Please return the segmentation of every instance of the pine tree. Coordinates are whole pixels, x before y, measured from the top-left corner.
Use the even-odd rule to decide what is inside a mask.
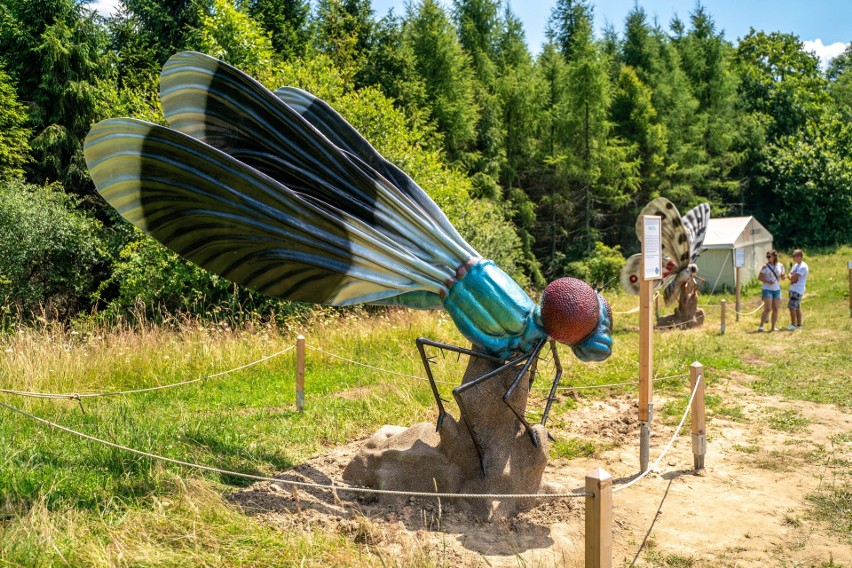
[[[14,87],[8,74],[0,67],[0,180],[6,180],[13,177],[18,177],[24,174],[23,166],[29,159],[29,144],[28,140],[30,133],[26,127],[27,117],[26,107],[18,99]]]
[[[405,20],[405,40],[410,45],[415,57],[417,72],[424,79],[431,118],[444,137],[444,146],[451,160],[459,161],[476,140],[476,126],[479,110],[475,98],[475,86],[469,58],[460,45],[457,34],[445,11],[436,0],[424,0],[417,5],[409,5]]]
[[[587,0],[558,0],[551,12],[545,32],[548,40],[556,44],[563,55],[569,60],[574,57],[574,45],[578,38],[578,33],[583,34],[582,28],[593,21],[593,7]]]
[[[19,100],[27,101],[29,110],[27,126],[32,132],[31,146],[33,161],[26,165],[28,179],[39,184],[59,180],[68,191],[81,195],[87,195],[92,189],[82,152],[82,144],[91,124],[99,118],[105,91],[112,88],[109,82],[113,72],[112,60],[107,53],[107,36],[96,15],[83,5],[73,0],[51,0],[40,2],[9,0],[5,3],[7,20],[0,30],[0,54],[7,64],[7,70],[16,85]]]
[[[368,52],[374,25],[370,0],[319,0],[313,22],[316,32],[314,44],[318,51],[330,57],[347,78],[352,78],[363,68],[365,56]]]
[[[246,0],[239,6],[247,10],[249,15],[262,25],[271,35],[272,45],[280,57],[284,60],[302,56],[306,53],[310,39],[308,24],[310,13],[310,2],[306,0]]]
[[[716,32],[714,21],[704,7],[699,5],[690,15],[691,28],[684,34],[682,25],[673,24],[674,44],[680,57],[681,65],[689,81],[691,92],[698,104],[694,120],[700,130],[699,141],[702,159],[706,164],[705,173],[695,179],[696,193],[714,201],[730,202],[738,198],[739,184],[736,179],[730,179],[730,171],[740,159],[734,149],[735,142],[739,136],[739,126],[742,121],[738,116],[735,105],[736,79],[729,65],[733,51],[722,32]]]
[[[503,25],[499,15],[499,3],[492,0],[454,0],[454,18],[461,46],[470,58],[474,79],[474,94],[477,105],[480,110],[476,127],[477,134],[475,146],[464,156],[468,171],[473,174],[478,196],[485,196],[495,199],[500,199],[500,189],[497,183],[505,154],[505,133],[499,99],[496,95],[498,72],[495,62],[498,42]]]

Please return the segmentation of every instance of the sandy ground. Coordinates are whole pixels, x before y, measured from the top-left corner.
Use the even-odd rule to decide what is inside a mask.
[[[852,566],[852,542],[843,535],[830,531],[826,519],[815,519],[808,495],[852,481],[852,416],[832,406],[761,396],[747,386],[753,377],[737,374],[713,384],[714,392],[742,409],[742,417],[734,422],[720,415],[709,417],[705,470],[694,472],[690,435],[680,436],[650,476],[613,495],[613,565],[618,566],[828,566]],[[287,485],[263,482],[231,496],[248,513],[284,530],[309,530],[314,527],[337,530],[365,546],[365,553],[382,559],[385,565],[396,566],[427,558],[433,566],[583,566],[584,499],[549,499],[511,519],[484,521],[450,502],[438,503],[433,499],[378,500],[370,496],[355,498],[341,493],[338,500],[325,493],[291,492]],[[617,486],[632,479],[639,470],[639,425],[635,398],[624,396],[584,403],[569,415],[557,436],[594,440],[605,450],[590,458],[550,461],[543,481],[579,490],[587,473],[599,466],[611,474]],[[341,478],[341,472],[360,446],[360,441],[318,457],[279,477],[324,483]],[[671,438],[678,419],[670,426],[655,416],[651,444],[652,464]],[[787,432],[769,428],[767,419],[788,410],[810,421]],[[657,398],[656,409],[666,401]]]

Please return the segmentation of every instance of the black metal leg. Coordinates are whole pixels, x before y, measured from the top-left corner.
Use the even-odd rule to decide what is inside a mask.
[[[500,359],[481,353],[471,350],[448,344],[441,343],[430,340],[426,338],[420,337],[416,341],[431,388],[436,401],[439,413],[436,426],[436,431],[440,429],[446,413],[431,370],[431,359],[425,354],[425,346],[436,347],[445,350],[489,360],[495,362],[501,362]]]
[[[545,409],[542,417],[541,424],[542,426],[546,426],[546,422],[553,402],[555,400],[555,396],[563,371],[554,340],[550,340],[550,345],[553,356],[554,363],[556,367],[556,372],[547,401]]]
[[[440,430],[443,421],[446,414],[443,404],[431,371],[430,361],[425,352],[424,343],[429,342],[424,338],[417,338],[416,343],[422,359],[425,371],[429,380],[432,391],[435,398],[438,409],[438,416],[436,426],[436,431]]]
[[[504,402],[521,422],[524,426],[534,444],[538,447],[539,443],[537,435],[523,415],[510,404],[508,400],[529,368],[532,359],[531,354],[537,353],[543,343],[543,340],[533,351],[515,358],[479,377],[454,389],[453,394],[456,401],[459,406],[462,417],[470,433],[479,456],[483,473],[487,473],[487,466],[482,449],[482,445],[465,408],[465,404],[461,395],[467,390],[484,382],[500,374],[509,368],[515,367],[526,359],[526,363],[503,398]]]
[[[543,338],[528,355],[528,359],[503,397],[504,402],[516,416],[524,426],[534,445],[539,447],[540,443],[537,434],[527,420],[523,413],[520,412],[511,404],[510,399],[519,385],[521,381],[530,369],[536,364],[538,355],[547,340]]]
[[[482,444],[466,409],[466,405],[462,396],[464,392],[500,374],[506,370],[524,363],[521,369],[502,398],[504,402],[523,425],[533,444],[539,447],[540,441],[537,434],[522,412],[520,412],[511,404],[510,399],[525,376],[529,372],[531,386],[539,354],[548,338],[544,338],[529,352],[521,355],[472,380],[453,389],[453,395],[459,407],[461,415],[470,434],[479,458],[483,473],[488,472]],[[440,349],[483,359],[502,364],[503,360],[465,348],[437,342],[420,337],[416,341],[439,412],[437,423],[437,430],[441,427],[446,412],[431,370],[431,359],[425,354],[425,346],[435,347]],[[544,426],[562,371],[553,340],[550,340],[557,367],[557,372],[542,422]]]

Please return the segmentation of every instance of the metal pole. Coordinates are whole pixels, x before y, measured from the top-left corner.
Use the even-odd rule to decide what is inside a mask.
[[[692,445],[694,460],[694,469],[699,470],[704,469],[704,459],[706,452],[705,398],[705,378],[703,365],[696,361],[690,367],[690,390],[696,390],[691,409],[691,423]],[[700,383],[697,390],[696,385],[700,380]]]

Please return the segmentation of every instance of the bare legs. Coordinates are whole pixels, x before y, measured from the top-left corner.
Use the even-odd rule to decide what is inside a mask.
[[[771,325],[770,330],[775,330],[777,322],[779,309],[781,304],[781,299],[765,298],[763,299],[764,305],[764,309],[761,315],[760,328],[762,329],[764,324],[771,318]]]
[[[790,311],[791,324],[797,327],[801,327],[802,323],[802,313],[801,308],[792,308],[788,311]]]

